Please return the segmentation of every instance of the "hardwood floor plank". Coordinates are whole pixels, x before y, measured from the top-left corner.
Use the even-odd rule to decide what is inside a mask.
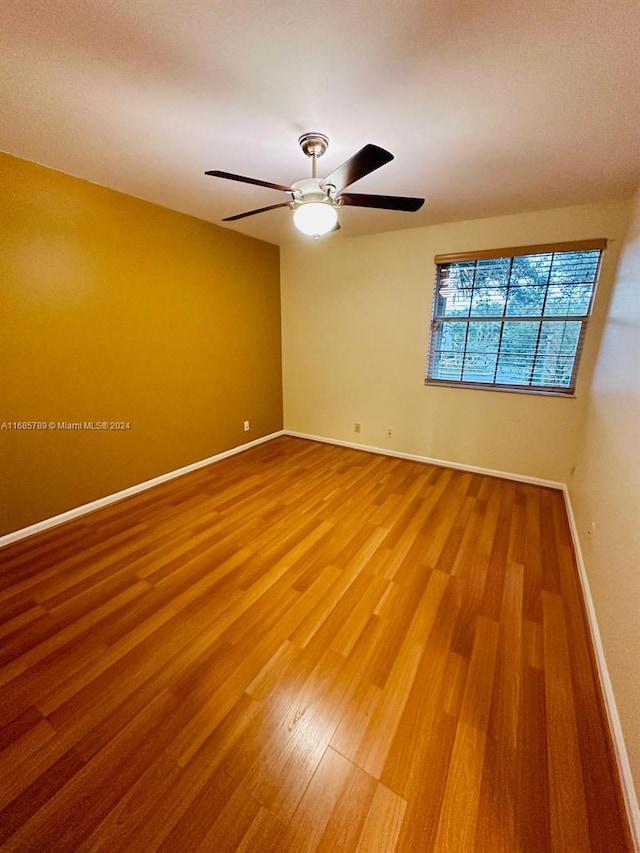
[[[175,705],[175,698],[164,693],[150,704],[89,763],[84,765],[48,802],[13,835],[12,842],[18,849],[22,846],[33,849],[36,844],[54,853],[78,849],[79,845],[152,760],[158,744],[158,738],[150,735],[156,725],[167,718],[167,711]],[[170,736],[169,727],[164,725],[165,736]],[[78,811],[78,801],[85,805]]]
[[[575,705],[573,696],[565,618],[561,596],[543,591],[545,686],[547,710],[547,737],[552,851],[589,850],[589,835],[581,758],[579,746]]]
[[[448,576],[439,572],[433,572],[423,597],[398,651],[382,694],[381,701],[373,713],[353,760],[375,778],[380,777],[410,696],[429,635],[434,624],[449,580]]]
[[[20,796],[38,780],[42,775],[47,773],[70,749],[69,743],[57,737],[53,737],[48,739],[38,747],[21,757],[19,762],[13,762],[11,766],[4,766],[4,762],[0,762],[0,810],[4,810],[15,799]]]
[[[376,703],[364,734],[353,759],[375,778],[380,778],[402,716],[408,696],[413,685],[424,650],[423,645],[417,642],[404,643],[398,654],[386,685],[380,696],[380,701]]]
[[[497,741],[504,743],[514,751],[517,747],[517,737],[519,720],[523,650],[522,629],[524,570],[521,565],[513,564],[508,566],[505,575],[499,626],[499,643],[496,670],[496,687],[493,698],[490,732]]]
[[[330,743],[331,747],[345,756],[355,756],[382,699],[382,692],[380,688],[372,684],[359,688],[346,704],[342,717],[332,736]]]
[[[474,850],[489,717],[498,640],[498,623],[479,617],[472,657],[455,739],[434,848],[434,853],[441,853],[455,849]]]
[[[284,821],[290,819],[318,765],[327,749],[349,698],[357,688],[357,680],[346,678],[346,668],[341,668],[341,658],[330,649],[320,659],[299,691],[290,691],[288,699],[280,704],[277,711],[271,715],[271,724],[276,723],[271,739],[261,744],[252,763],[241,779],[253,795]]]
[[[99,623],[130,601],[141,595],[150,588],[147,583],[139,581],[97,607],[85,613],[79,618],[67,624],[61,624],[58,632],[51,632],[48,625],[43,640],[32,643],[32,633],[27,634],[24,643],[25,649],[14,662],[29,666],[45,658],[71,641],[79,638]]]
[[[385,578],[378,576],[372,576],[358,602],[351,612],[349,619],[345,621],[336,634],[330,647],[346,658],[351,652],[356,644],[375,609],[385,592],[389,583]]]
[[[447,853],[453,849],[474,850],[480,798],[480,794],[487,735],[468,723],[460,722],[457,728],[449,772],[447,778],[435,842],[433,849],[434,853]]]
[[[523,643],[523,660],[524,664],[540,670],[544,669],[543,635],[542,624],[524,618],[522,631]]]
[[[120,799],[111,803],[111,807],[93,829],[77,847],[77,853],[89,853],[100,850],[116,850],[124,837],[129,844],[131,830],[150,818],[149,805],[157,803],[161,798],[181,784],[181,770],[176,764],[162,756],[152,762]],[[156,816],[154,830],[160,822]]]
[[[89,668],[97,662],[102,667],[106,647],[90,635],[84,635],[82,643],[72,640],[31,666],[24,663],[12,664],[5,668],[4,673],[6,679],[0,691],[0,728],[10,724],[15,717],[41,702],[53,691],[57,691],[61,684],[65,683],[81,670]]]
[[[261,808],[236,848],[236,853],[254,853],[259,850],[263,853],[282,853],[282,837],[285,831],[285,826],[279,821],[266,808]]]
[[[160,851],[175,851],[179,849],[194,851],[201,849],[210,850],[234,850],[246,832],[260,808],[259,804],[240,790],[235,780],[219,768],[212,774],[171,831],[156,849]],[[220,825],[221,818],[225,822]]]
[[[503,605],[503,590],[509,565],[508,554],[511,526],[511,520],[516,484],[510,481],[506,481],[500,485],[500,500],[496,527],[488,563],[487,578],[480,611],[486,618],[500,621]]]
[[[86,850],[103,849],[125,853],[133,849],[155,850],[162,845],[202,790],[217,773],[233,746],[253,725],[259,704],[243,696],[234,708],[234,713],[228,715],[186,768],[181,768],[172,757],[172,742],[166,743],[156,758],[116,804],[85,842]],[[183,724],[189,709],[176,720],[176,730]],[[177,709],[182,710],[184,705],[179,704]]]
[[[521,710],[519,719],[518,746],[514,758],[516,783],[515,816],[515,831],[518,845],[524,853],[547,853],[551,850],[550,797],[547,751],[547,727],[544,672],[540,669],[525,666],[522,681]]]
[[[393,583],[387,585],[387,588],[373,612],[379,617],[379,626],[373,655],[367,669],[367,675],[371,682],[381,688],[385,686],[403,640],[406,627],[411,624],[431,579],[432,571],[423,569],[420,579],[410,587],[405,588]]]
[[[74,750],[69,750],[43,772],[37,775],[33,783],[24,789],[22,793],[12,799],[9,805],[0,812],[0,845],[26,824],[33,815],[51,799],[55,796],[60,789],[83,767],[83,762]]]
[[[211,817],[207,820],[208,830],[198,847],[193,849],[198,853],[209,853],[213,850],[223,853],[234,853],[239,847],[260,810],[260,804],[247,794],[239,785],[225,804],[217,818],[211,823]],[[179,830],[174,843],[169,837],[160,849],[168,853],[177,849],[184,849],[184,836]]]
[[[367,583],[367,579],[361,580],[362,567],[366,562],[362,556],[379,537],[375,531],[369,535],[360,549],[339,575],[333,585],[323,596],[318,606],[311,611],[291,635],[291,639],[303,648],[312,642],[322,643],[333,637],[335,632],[344,621],[346,615],[355,605]]]
[[[356,850],[369,814],[372,808],[378,786],[375,780],[355,765],[351,765],[345,785],[341,790],[316,849],[320,853],[334,853],[339,850],[348,853]],[[380,815],[377,811],[374,818]],[[375,841],[379,843],[379,836]]]
[[[283,436],[0,550],[0,850],[57,853],[184,851],[364,853],[601,853],[631,853],[632,849],[562,494],[551,489]]]
[[[485,741],[482,779],[477,818],[474,850],[479,851],[487,850],[493,853],[510,853],[518,849],[515,831],[515,810],[512,767],[513,751],[508,746],[499,743],[489,737]]]
[[[432,779],[437,790],[443,789],[450,758],[450,751],[444,751],[444,744],[435,737],[437,727],[446,727],[442,719],[446,702],[447,684],[454,679],[457,668],[456,658],[451,655],[451,642],[458,610],[455,601],[454,580],[442,572],[433,572],[436,596],[433,602],[433,623],[412,689],[408,697],[400,723],[387,757],[381,781],[408,801],[408,811],[413,811],[412,790],[419,790],[425,767],[435,765],[442,766],[442,777]]]
[[[2,751],[2,774],[11,775],[20,764],[31,756],[35,752],[40,750],[49,741],[56,736],[56,732],[51,725],[49,721],[43,718],[21,736],[17,738]]]
[[[518,744],[518,733],[522,691],[522,623],[523,567],[516,564],[506,566],[500,615],[498,644],[488,732],[490,736],[485,745],[485,759],[475,845],[478,850],[486,849],[500,853],[509,853],[516,848],[515,817],[516,785],[515,763],[514,759]]]
[[[525,617],[542,624],[542,601],[541,592],[543,588],[543,575],[541,549],[540,507],[541,495],[540,490],[527,485],[518,487],[525,500],[524,526],[518,528],[514,535],[522,540],[521,548],[522,556],[513,560],[523,564],[525,571],[524,577],[525,581],[523,603]]]
[[[15,715],[11,721],[4,726],[0,732],[0,754],[13,745],[42,722],[45,719],[35,707],[31,706]]]
[[[11,618],[5,619],[0,626],[0,638],[6,637],[12,634],[27,625],[46,616],[47,612],[44,607],[38,604],[34,604],[27,609],[22,610]]]
[[[433,711],[430,717],[428,728],[418,749],[418,754],[413,763],[413,772],[411,780],[405,783],[406,794],[405,798],[406,806],[405,814],[397,844],[397,850],[403,853],[419,853],[419,851],[433,851],[445,792],[449,767],[458,725],[457,721],[445,713]]]
[[[318,850],[323,836],[335,807],[346,793],[353,764],[329,747],[325,751],[293,816],[283,840],[282,853],[313,853]]]
[[[392,791],[379,783],[367,815],[365,823],[354,853],[367,853],[374,850],[383,853],[393,853],[397,848],[397,841],[404,817],[406,802]]]
[[[606,734],[601,714],[595,712],[591,698],[579,689],[576,692],[576,707],[581,709],[576,718],[582,766],[590,769],[583,774],[586,808],[589,825],[589,838],[593,849],[598,850],[634,849],[629,828],[624,825],[616,786],[617,781],[612,771],[612,760],[608,748]],[[620,840],[620,825],[625,829],[623,844]]]
[[[559,564],[559,544],[556,538],[556,529],[555,518],[558,508],[555,502],[556,495],[549,490],[541,490],[540,495],[540,551],[542,571],[542,581],[543,589],[549,592],[561,594],[561,580]]]

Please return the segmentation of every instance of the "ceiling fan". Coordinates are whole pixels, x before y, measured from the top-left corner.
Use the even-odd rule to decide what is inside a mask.
[[[328,136],[318,133],[305,133],[298,139],[302,152],[312,160],[312,176],[295,182],[288,186],[217,170],[206,171],[207,175],[269,188],[292,194],[291,200],[227,217],[221,221],[233,221],[282,207],[288,207],[293,210],[294,223],[298,230],[305,234],[316,238],[340,228],[337,211],[343,206],[353,206],[412,212],[419,210],[424,203],[424,199],[410,197],[348,193],[344,191],[347,187],[394,159],[391,153],[374,144],[368,144],[323,179],[317,178],[317,160],[326,152],[329,142]]]

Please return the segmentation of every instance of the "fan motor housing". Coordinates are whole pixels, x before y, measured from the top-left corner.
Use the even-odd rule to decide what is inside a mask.
[[[292,184],[292,188],[296,190],[298,194],[293,203],[323,202],[327,202],[337,207],[335,201],[331,196],[327,188],[322,189],[320,186],[320,179],[316,178],[304,178]]]

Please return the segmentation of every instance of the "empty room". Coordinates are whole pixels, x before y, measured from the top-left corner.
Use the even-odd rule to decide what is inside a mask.
[[[632,853],[640,847],[640,71],[638,4],[413,2],[269,0],[5,2],[0,16],[0,851],[51,853]]]

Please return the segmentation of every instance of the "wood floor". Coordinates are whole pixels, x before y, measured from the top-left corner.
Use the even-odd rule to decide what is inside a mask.
[[[562,494],[552,490],[292,438],[285,436],[3,550],[0,595],[0,841],[6,851],[181,851],[431,853],[566,853],[631,851],[585,625]]]

